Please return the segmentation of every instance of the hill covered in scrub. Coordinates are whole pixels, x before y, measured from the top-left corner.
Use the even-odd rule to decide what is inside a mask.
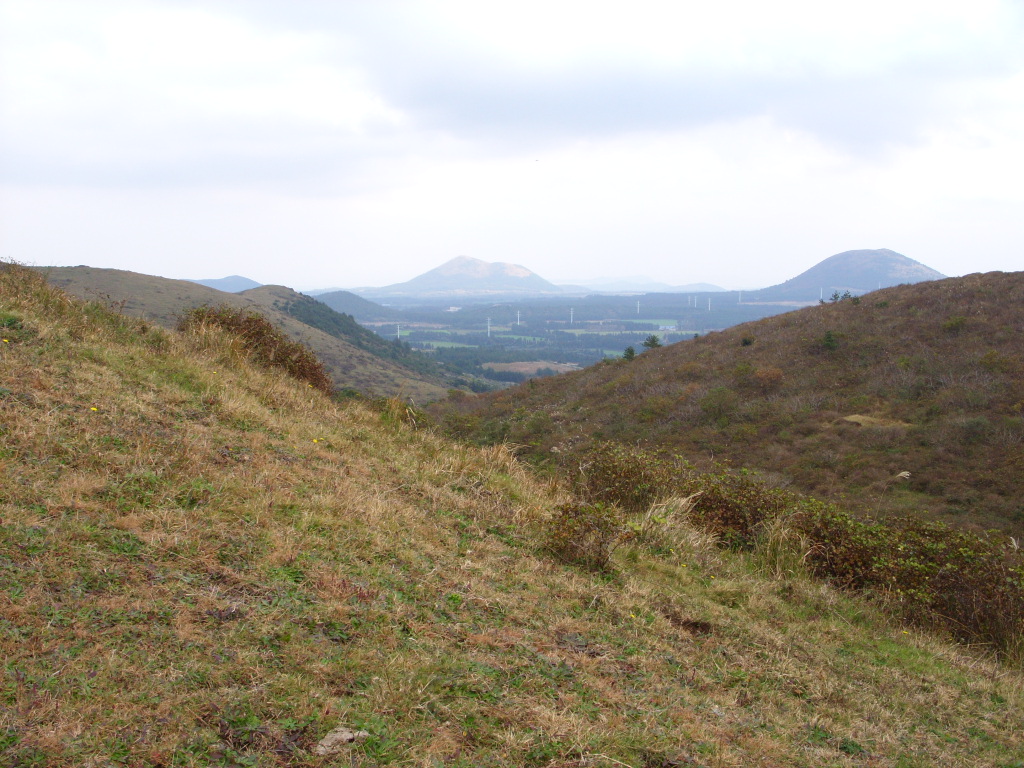
[[[577,485],[537,479],[503,447],[476,448],[452,442],[419,425],[419,415],[400,402],[338,401],[253,361],[238,339],[206,325],[178,334],[70,297],[28,270],[6,264],[0,267],[0,647],[0,764],[15,766],[562,766],[1017,766],[1024,751],[1024,678],[1010,659],[998,663],[983,648],[963,649],[889,617],[884,603],[843,593],[805,573],[803,544],[779,526],[738,552],[722,549],[694,516],[693,499],[664,500],[644,512],[586,502]],[[334,749],[324,739],[342,726],[355,740]]]
[[[1024,272],[981,274],[890,288],[859,297],[847,297],[642,353],[631,361],[613,361],[489,395],[451,399],[433,409],[452,430],[482,442],[508,440],[539,461],[551,464],[607,439],[680,456],[702,468],[721,462],[758,471],[773,484],[845,502],[864,513],[917,514],[982,528],[997,527],[1021,535],[1024,525]]]
[[[432,360],[401,345],[391,344],[356,323],[352,318],[333,311],[312,299],[283,286],[262,286],[237,293],[228,293],[190,281],[169,279],[127,271],[80,266],[76,267],[48,267],[41,271],[51,283],[82,299],[105,302],[128,314],[146,319],[168,328],[173,327],[188,310],[200,306],[227,306],[260,312],[291,338],[309,346],[325,364],[337,387],[354,389],[371,396],[398,396],[422,403],[443,397],[449,388],[460,386],[464,381],[446,372]]]

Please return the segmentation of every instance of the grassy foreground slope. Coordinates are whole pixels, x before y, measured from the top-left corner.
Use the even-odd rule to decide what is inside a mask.
[[[1020,536],[1024,528],[1024,272],[982,274],[894,287],[764,319],[637,355],[636,360],[611,362],[483,396],[445,401],[435,408],[455,431],[482,441],[509,440],[548,462],[606,439],[679,454],[701,466],[715,460],[761,471],[775,483],[882,514],[924,514],[955,524],[1001,528]],[[909,479],[893,482],[900,472],[910,472]]]
[[[317,302],[282,286],[263,286],[239,294],[227,293],[184,280],[174,280],[127,271],[80,266],[76,267],[50,267],[41,270],[49,282],[84,300],[97,300],[120,307],[127,314],[144,318],[169,329],[192,307],[223,305],[260,312],[290,337],[310,347],[325,364],[338,388],[354,388],[368,395],[397,396],[423,402],[442,398],[452,384],[437,370],[411,369],[393,354],[380,354],[388,348],[383,340],[375,346],[369,338],[375,335],[340,316],[314,318],[295,309],[310,306],[319,306]]]
[[[890,622],[868,605],[803,577],[762,551],[730,556],[680,519],[671,522],[672,548],[661,552],[625,544],[615,552],[615,574],[594,574],[557,562],[545,553],[545,522],[566,494],[533,478],[505,449],[461,447],[416,426],[404,405],[373,409],[359,402],[340,404],[301,384],[250,366],[238,343],[214,330],[181,336],[70,298],[25,269],[0,267],[0,631],[0,764],[7,766],[375,766],[1000,766],[1024,766],[1021,674]],[[317,756],[315,745],[341,724],[369,735],[338,754]]]

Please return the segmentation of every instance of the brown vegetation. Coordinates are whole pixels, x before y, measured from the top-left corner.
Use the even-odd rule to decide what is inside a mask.
[[[769,486],[748,473],[698,472],[686,463],[668,461],[634,448],[605,443],[582,454],[572,468],[576,491],[592,505],[564,508],[557,520],[555,541],[566,538],[565,529],[576,531],[575,542],[586,542],[592,558],[584,564],[594,568],[607,561],[611,545],[630,531],[606,512],[609,504],[636,516],[675,498],[687,498],[687,518],[734,548],[752,549],[769,533],[790,535],[802,563],[815,575],[847,590],[867,591],[904,617],[947,633],[966,642],[982,643],[1015,657],[1024,650],[1024,555],[1015,540],[1003,535],[979,535],[915,518],[892,519],[882,522],[856,518],[832,505]]]
[[[289,339],[262,315],[252,310],[235,309],[228,306],[221,305],[216,307],[199,307],[189,310],[178,322],[176,330],[201,337],[207,334],[212,327],[226,331],[237,341],[239,353],[250,357],[259,364],[279,369],[296,379],[329,395],[333,393],[333,385],[324,365],[308,347]]]
[[[893,620],[871,603],[806,576],[798,538],[776,525],[733,553],[688,519],[697,498],[609,512],[610,529],[622,525],[598,571],[576,565],[586,546],[553,555],[559,508],[595,509],[556,482],[540,481],[504,447],[471,448],[428,431],[405,402],[336,401],[241,352],[237,335],[210,326],[200,335],[168,331],[67,296],[24,269],[2,264],[0,280],[0,765],[195,768],[202,766],[509,766],[593,768],[667,766],[1015,766],[1024,750],[1021,672],[982,648],[965,649]],[[333,755],[318,754],[317,745],[340,726],[367,734]]]
[[[989,273],[894,288],[788,313],[647,352],[632,361],[608,361],[585,370],[494,393],[440,403],[431,410],[455,433],[482,442],[508,440],[541,465],[605,439],[641,446],[666,454],[679,454],[703,468],[722,461],[758,470],[774,484],[842,502],[853,509],[896,515],[918,514],[978,529],[996,527],[1021,535],[1024,525],[1024,273]],[[909,479],[892,485],[890,477],[908,470]]]

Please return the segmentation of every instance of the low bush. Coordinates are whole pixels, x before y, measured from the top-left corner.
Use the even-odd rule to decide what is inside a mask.
[[[784,377],[783,371],[779,368],[775,366],[758,367],[754,372],[754,379],[756,383],[763,391],[767,392],[777,389],[782,382]]]
[[[178,321],[178,331],[191,332],[203,327],[210,326],[217,327],[236,335],[243,341],[245,350],[250,358],[263,365],[280,369],[297,379],[327,394],[333,393],[333,384],[324,365],[309,348],[298,342],[289,339],[266,318],[255,311],[239,309],[223,305],[216,307],[198,307],[190,310]]]
[[[19,318],[15,315],[0,310],[0,328],[5,329],[10,329],[19,330],[22,328],[22,324]]]
[[[727,387],[719,386],[711,389],[699,402],[700,408],[710,421],[720,427],[727,426],[731,415],[740,406],[740,396]]]
[[[793,503],[794,495],[785,491],[772,488],[753,476],[745,474],[735,474],[722,470],[714,473],[694,474],[680,478],[677,484],[681,492],[694,496],[695,500],[693,513],[694,519],[706,528],[719,535],[725,543],[737,548],[750,549],[758,538],[765,523],[782,515]]]
[[[681,461],[670,461],[637,448],[605,442],[579,458],[573,486],[585,502],[561,507],[550,527],[550,548],[562,559],[600,570],[607,569],[611,551],[627,531],[645,541],[665,499],[685,497],[685,518],[717,537],[723,545],[759,553],[767,569],[779,574],[805,570],[843,589],[865,591],[881,597],[910,621],[944,630],[963,641],[988,644],[1002,652],[1019,651],[1024,633],[1024,557],[1004,536],[978,534],[915,518],[892,519],[882,522],[853,516],[834,505],[767,485],[756,475],[722,469],[700,474]]]
[[[890,519],[884,522],[858,518],[827,503],[763,485],[756,478],[726,474],[697,475],[684,483],[690,493],[696,493],[691,519],[734,547],[755,549],[765,546],[765,533],[781,526],[803,546],[802,564],[814,575],[847,590],[864,590],[880,596],[913,622],[943,629],[962,641],[986,643],[1003,652],[1018,648],[1024,635],[1024,559],[1002,536],[978,534],[915,518]]]
[[[589,502],[616,505],[628,514],[641,514],[647,511],[651,505],[674,494],[678,473],[677,466],[645,451],[620,444],[606,442],[598,445],[581,456],[575,463],[575,471],[572,476],[573,486],[577,494]]]
[[[590,570],[603,571],[610,570],[612,552],[616,546],[630,537],[623,515],[615,506],[599,503],[573,502],[560,505],[547,524],[547,547],[556,557],[564,562],[581,566]]]
[[[989,644],[998,650],[1011,651],[1019,647],[1024,631],[1024,558],[1000,538],[955,529],[941,523],[909,518],[879,522],[859,520],[825,503],[803,499],[792,519],[795,526],[812,544],[806,559],[811,572],[843,587],[868,590],[885,596],[908,618],[919,623],[940,627],[962,640]]]

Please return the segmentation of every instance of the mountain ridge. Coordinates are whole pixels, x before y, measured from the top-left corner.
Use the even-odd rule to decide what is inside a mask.
[[[309,346],[324,361],[337,387],[355,389],[371,395],[403,396],[422,402],[443,397],[454,384],[441,373],[433,374],[411,370],[389,355],[380,355],[388,349],[384,340],[377,346],[368,337],[372,332],[338,317],[324,316],[334,312],[324,304],[322,313],[313,308],[307,315],[318,314],[328,330],[312,326],[289,313],[288,309],[318,303],[284,286],[261,286],[238,293],[228,293],[186,280],[176,280],[127,271],[79,266],[75,267],[51,267],[39,269],[49,282],[83,299],[100,301],[117,306],[126,313],[152,321],[166,328],[172,328],[189,308],[206,305],[211,306],[224,304],[238,309],[259,311],[292,338]]]
[[[466,256],[459,256],[406,282],[380,287],[364,287],[352,289],[352,293],[368,298],[397,299],[460,299],[476,297],[483,299],[523,296],[552,296],[594,293],[613,294],[632,294],[638,292],[681,293],[716,293],[724,290],[717,286],[701,283],[674,286],[648,278],[608,278],[569,285],[556,285],[521,265],[502,262],[489,262]],[[833,292],[861,294],[883,287],[943,278],[942,273],[892,250],[883,248],[850,250],[827,257],[810,268],[782,283],[764,288],[744,290],[750,301],[811,303],[829,297]]]

